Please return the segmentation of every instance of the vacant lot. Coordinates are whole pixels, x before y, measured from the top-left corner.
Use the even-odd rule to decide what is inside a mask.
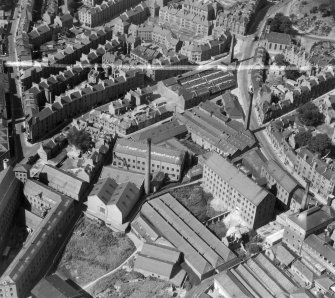
[[[159,280],[155,278],[145,278],[142,274],[135,272],[128,272],[122,269],[116,272],[112,275],[107,277],[99,282],[95,285],[88,291],[94,296],[99,294],[99,297],[104,298],[123,298],[129,297],[134,298],[143,297],[141,298],[150,297],[155,297],[160,298],[171,297],[168,291],[170,287],[170,284],[164,281]]]
[[[203,222],[207,220],[207,219],[211,217],[212,213],[209,206],[209,201],[213,198],[211,194],[206,193],[198,184],[182,187],[174,189],[169,193],[173,196],[193,214],[199,221]]]
[[[119,266],[122,263],[135,251],[135,247],[129,238],[125,234],[115,233],[105,226],[101,226],[85,217],[74,233],[66,247],[64,254],[59,265],[58,269],[69,274],[73,280],[82,286]]]

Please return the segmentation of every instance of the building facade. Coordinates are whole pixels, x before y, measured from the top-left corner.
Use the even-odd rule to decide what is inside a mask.
[[[263,189],[248,177],[241,172],[225,159],[216,152],[212,152],[206,160],[204,166],[203,173],[204,189],[209,192],[217,199],[224,203],[225,209],[231,211],[237,211],[248,227],[251,228],[256,229],[266,224],[272,220],[275,202],[274,196],[264,189]]]
[[[147,145],[143,143],[131,141],[126,139],[118,139],[113,150],[113,165],[117,167],[124,168],[137,172],[145,173],[147,161]],[[181,151],[164,148],[159,146],[153,145],[151,149],[151,173],[159,172],[160,171],[164,173],[173,181],[179,181],[181,178],[184,162],[185,153]]]

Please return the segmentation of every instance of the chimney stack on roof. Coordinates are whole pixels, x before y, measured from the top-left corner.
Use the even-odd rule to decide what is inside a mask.
[[[148,195],[150,192],[150,182],[151,164],[151,140],[149,137],[147,140],[147,158],[146,163],[145,180],[145,193]]]
[[[305,191],[301,204],[301,211],[303,211],[307,209],[308,207],[308,195],[310,187],[311,182],[310,181],[306,179],[306,186]]]
[[[3,169],[7,169],[9,165],[9,158],[8,160],[7,158],[3,160]]]

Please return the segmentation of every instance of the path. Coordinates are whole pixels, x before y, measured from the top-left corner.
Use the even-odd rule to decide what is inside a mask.
[[[84,286],[82,288],[85,290],[89,289],[92,286],[96,283],[104,278],[109,276],[116,272],[118,270],[122,268],[129,260],[135,256],[135,254],[139,252],[139,248],[137,248],[133,253],[133,254],[128,257],[125,261],[116,268],[100,277]]]

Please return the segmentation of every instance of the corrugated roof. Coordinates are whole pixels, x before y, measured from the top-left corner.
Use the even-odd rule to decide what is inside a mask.
[[[259,186],[253,181],[245,175],[238,169],[221,156],[215,152],[211,152],[204,164],[211,169],[232,187],[236,190],[257,207],[269,194],[267,191]]]
[[[132,141],[128,139],[118,139],[115,145],[114,150],[114,154],[126,154],[138,157],[146,158],[147,146],[146,144]],[[156,160],[158,161],[171,163],[179,165],[183,163],[185,153],[178,150],[168,149],[160,146],[154,145],[151,148],[151,156],[152,160]]]
[[[217,238],[212,234],[192,215],[174,198],[169,193],[162,196],[144,204],[141,212],[146,219],[169,241],[180,251],[183,252],[184,256],[192,265],[198,273],[203,274],[237,257]]]

